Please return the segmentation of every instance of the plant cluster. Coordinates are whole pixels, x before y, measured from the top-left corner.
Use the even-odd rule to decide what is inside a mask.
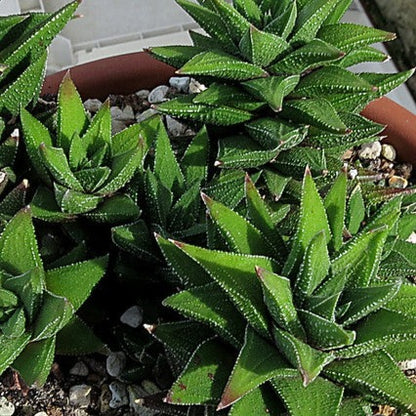
[[[209,34],[191,33],[195,45],[152,48],[153,55],[180,68],[177,73],[196,76],[209,87],[202,93],[182,96],[156,106],[159,112],[190,119],[198,132],[189,140],[170,139],[161,113],[112,136],[109,101],[91,119],[68,73],[58,90],[57,111],[40,114],[27,106],[36,100],[43,77],[47,45],[75,12],[78,2],[72,2],[53,15],[37,14],[0,18],[0,114],[8,121],[0,126],[5,135],[0,146],[0,191],[7,190],[0,202],[0,373],[10,366],[29,383],[44,384],[56,352],[65,354],[104,351],[103,344],[76,313],[102,277],[113,300],[120,289],[120,280],[140,288],[128,297],[149,297],[142,303],[149,330],[115,330],[115,337],[135,364],[122,375],[129,382],[162,371],[170,373],[176,381],[166,394],[146,398],[146,405],[168,415],[238,415],[346,416],[371,414],[371,405],[387,403],[416,416],[416,388],[397,367],[399,361],[416,358],[415,284],[408,278],[416,274],[416,246],[406,241],[416,227],[414,190],[382,190],[350,180],[339,156],[349,147],[376,140],[384,127],[359,115],[365,105],[399,85],[412,74],[354,74],[345,68],[357,63],[387,58],[369,45],[394,38],[393,34],[352,24],[338,23],[352,0],[234,0],[233,6],[224,0],[176,0]],[[17,147],[21,130],[24,146]],[[10,190],[8,182],[22,182]],[[94,297],[88,301],[97,310]]]

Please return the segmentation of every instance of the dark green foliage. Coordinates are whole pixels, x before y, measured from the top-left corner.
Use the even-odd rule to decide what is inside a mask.
[[[296,416],[337,415],[359,405],[350,399],[361,397],[360,406],[388,403],[416,415],[416,387],[398,369],[394,357],[385,350],[396,351],[401,360],[416,358],[416,352],[412,348],[416,334],[413,300],[416,295],[415,286],[405,279],[402,269],[390,259],[402,252],[411,270],[412,257],[416,254],[415,246],[402,240],[408,236],[408,229],[400,219],[403,198],[397,197],[378,206],[371,218],[366,217],[364,202],[358,203],[359,190],[347,191],[346,172],[341,172],[324,199],[319,194],[308,169],[303,180],[297,225],[294,229],[283,227],[285,220],[273,223],[273,211],[262,198],[250,178],[246,178],[246,201],[249,219],[243,218],[234,211],[204,195],[203,199],[207,207],[213,226],[226,245],[227,251],[202,248],[157,236],[157,240],[168,262],[178,275],[190,282],[191,287],[166,299],[163,303],[187,318],[205,325],[218,335],[215,339],[209,338],[195,350],[196,361],[191,357],[165,399],[170,404],[209,405],[228,410],[230,415],[250,415],[253,408],[267,409],[273,415],[283,414],[274,408],[281,400],[288,413]],[[204,377],[208,367],[214,376],[207,381]],[[161,339],[167,349],[174,339]],[[190,267],[203,269],[198,273],[187,273]],[[202,274],[209,283],[202,283],[198,280]],[[172,366],[177,365],[176,357],[171,357]]]

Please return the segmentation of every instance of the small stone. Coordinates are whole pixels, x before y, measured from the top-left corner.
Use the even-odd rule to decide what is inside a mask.
[[[1,397],[0,400],[0,416],[11,416],[13,415],[15,411],[15,407],[13,403],[9,402],[5,397]]]
[[[109,375],[113,377],[117,377],[120,375],[124,368],[126,364],[126,356],[123,352],[119,351],[121,352],[113,352],[107,357],[106,364],[106,368]]]
[[[116,106],[112,106],[111,108],[110,106],[111,118],[114,120],[118,120],[122,119],[123,112],[120,108]]]
[[[143,314],[141,308],[135,305],[126,310],[121,316],[120,319],[121,322],[133,328],[137,328],[142,324],[143,320]]]
[[[74,414],[74,416],[87,416],[90,414],[88,413],[83,409],[75,409]]]
[[[78,361],[69,371],[69,372],[71,375],[84,377],[88,376],[89,372],[88,368],[85,363],[82,362],[82,361]]]
[[[412,232],[412,233],[406,241],[411,243],[416,244],[416,232]]]
[[[84,102],[84,108],[88,111],[94,113],[98,112],[102,105],[102,103],[100,100],[96,99],[89,99]]]
[[[169,86],[162,85],[155,88],[149,93],[148,98],[149,103],[153,104],[160,103],[167,100],[166,99],[169,90]]]
[[[402,163],[404,164],[399,164],[395,166],[395,169],[398,176],[401,176],[405,178],[405,179],[409,179],[412,173],[413,169],[413,165],[410,163]]]
[[[373,160],[381,156],[382,147],[381,143],[378,141],[375,142],[361,145],[361,146],[358,152],[358,155],[360,159],[369,160]]]
[[[98,404],[100,412],[100,414],[105,414],[109,411],[110,407],[109,404],[111,400],[112,396],[111,392],[107,384],[103,384],[101,388],[101,392],[98,400]]]
[[[127,127],[124,121],[113,119],[112,122],[112,135],[114,135],[120,132],[126,128]]]
[[[358,170],[356,169],[351,169],[348,173],[349,178],[353,180],[358,176]]]
[[[33,416],[48,416],[48,414],[46,412],[42,411],[37,413]]]
[[[416,359],[414,359],[405,361],[399,363],[399,366],[402,371],[415,370],[416,368]]]
[[[71,387],[69,391],[69,401],[72,406],[80,408],[85,408],[89,406],[90,404],[91,397],[90,396],[91,390],[91,386],[83,384],[81,385],[76,385]]]
[[[353,150],[350,149],[346,151],[345,152],[342,157],[343,160],[350,160],[352,157],[354,153]]]
[[[141,384],[142,388],[145,390],[148,395],[152,395],[156,394],[160,392],[160,390],[156,384],[149,380],[144,380]]]
[[[123,110],[123,119],[126,120],[134,120],[135,118],[134,112],[132,107],[129,105],[127,105]]]
[[[194,79],[191,79],[189,86],[189,93],[191,94],[195,93],[199,93],[206,90],[207,88],[206,86],[200,83]]]
[[[151,108],[149,109],[148,109],[143,112],[136,115],[136,122],[139,123],[151,117],[156,114],[157,114],[157,110]]]
[[[138,97],[143,100],[146,100],[148,98],[150,91],[146,89],[143,89],[138,91],[134,94]]]
[[[184,135],[185,132],[187,128],[187,126],[180,122],[169,116],[166,116],[166,125],[168,132],[172,135],[170,136],[176,137]]]
[[[397,154],[395,148],[389,144],[383,144],[382,147],[382,151],[381,153],[384,158],[390,161],[395,161]]]
[[[188,93],[191,80],[191,78],[189,77],[170,77],[169,82],[170,86],[178,90],[179,92]]]
[[[389,180],[389,186],[393,188],[404,189],[408,186],[408,182],[406,179],[399,176],[392,176]]]
[[[129,400],[126,387],[123,383],[117,381],[110,383],[109,388],[112,394],[112,398],[109,404],[110,408],[115,409],[129,404]]]

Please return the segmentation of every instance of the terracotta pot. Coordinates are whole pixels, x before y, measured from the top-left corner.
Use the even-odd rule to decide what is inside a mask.
[[[71,69],[71,75],[83,99],[96,98],[103,100],[111,93],[118,94],[128,94],[141,89],[150,89],[158,85],[166,83],[170,77],[174,75],[174,68],[160,62],[143,52],[138,52],[104,59],[77,66]],[[416,116],[401,106],[387,98],[382,98],[371,103],[363,112],[365,116],[377,122],[388,126],[386,130],[387,138],[384,142],[394,144],[400,160],[410,162],[416,167]],[[66,71],[62,71],[46,78],[41,94],[51,93],[55,94]]]

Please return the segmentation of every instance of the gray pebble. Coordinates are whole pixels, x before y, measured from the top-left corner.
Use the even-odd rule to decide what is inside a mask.
[[[378,141],[375,142],[366,144],[363,144],[360,148],[358,152],[358,157],[361,159],[369,160],[373,160],[381,156],[382,147],[381,143]]]
[[[189,86],[191,81],[191,77],[170,77],[169,82],[170,86],[176,89],[180,92],[187,93],[189,92]]]
[[[392,176],[389,180],[389,186],[393,188],[401,189],[405,189],[408,185],[408,181],[406,179],[399,176]]]
[[[110,408],[115,409],[129,404],[129,400],[126,387],[123,383],[117,381],[110,383],[109,388],[112,394],[112,398],[109,404]]]
[[[169,90],[169,86],[162,85],[153,89],[149,94],[148,99],[149,103],[154,104],[166,101],[166,97]]]
[[[117,377],[120,375],[124,368],[126,364],[126,356],[123,352],[119,351],[121,352],[113,352],[107,357],[106,364],[107,373],[111,376],[113,377]]]
[[[112,122],[112,135],[114,135],[120,132],[126,128],[127,127],[125,122],[121,120],[113,119]]]
[[[151,117],[156,114],[157,114],[157,110],[150,108],[139,114],[137,114],[136,119],[137,123],[139,123]]]
[[[132,107],[129,105],[127,105],[123,110],[123,118],[126,120],[134,120],[135,118],[134,112]]]
[[[130,406],[135,414],[142,416],[154,416],[159,414],[158,412],[147,408],[143,406],[143,397],[148,395],[142,388],[136,385],[128,385],[127,389],[129,398]]]
[[[184,134],[187,128],[187,126],[171,117],[170,116],[166,116],[166,125],[168,132],[172,135],[170,136],[176,137],[180,136]]]
[[[11,416],[13,415],[15,411],[15,407],[13,403],[9,402],[5,397],[1,397],[0,400],[0,416]]]
[[[99,406],[100,414],[104,414],[108,412],[110,408],[109,405],[112,395],[110,390],[107,384],[103,384],[101,387],[101,392],[98,401]]]
[[[146,391],[148,395],[152,395],[156,394],[161,391],[160,390],[156,384],[149,380],[144,380],[141,384],[141,385],[145,392]]]
[[[394,147],[388,144],[383,144],[382,147],[382,153],[381,153],[384,158],[390,161],[394,161],[395,160],[397,155],[396,151]]]
[[[85,363],[82,362],[82,361],[78,361],[69,371],[69,373],[72,375],[84,377],[88,376],[89,372],[88,368]]]
[[[91,386],[83,384],[81,385],[76,385],[71,387],[69,393],[69,401],[72,406],[80,408],[85,408],[89,406],[91,398],[90,395],[91,390]]]
[[[133,328],[137,328],[142,324],[143,320],[143,314],[141,308],[135,305],[126,310],[121,316],[120,319],[121,322]]]
[[[150,91],[146,89],[142,89],[144,90],[140,90],[135,93],[135,95],[139,97],[140,99],[145,100],[148,98]]]
[[[91,112],[94,113],[98,112],[101,106],[102,106],[102,102],[100,100],[96,99],[89,99],[84,102],[84,107],[86,110]]]

